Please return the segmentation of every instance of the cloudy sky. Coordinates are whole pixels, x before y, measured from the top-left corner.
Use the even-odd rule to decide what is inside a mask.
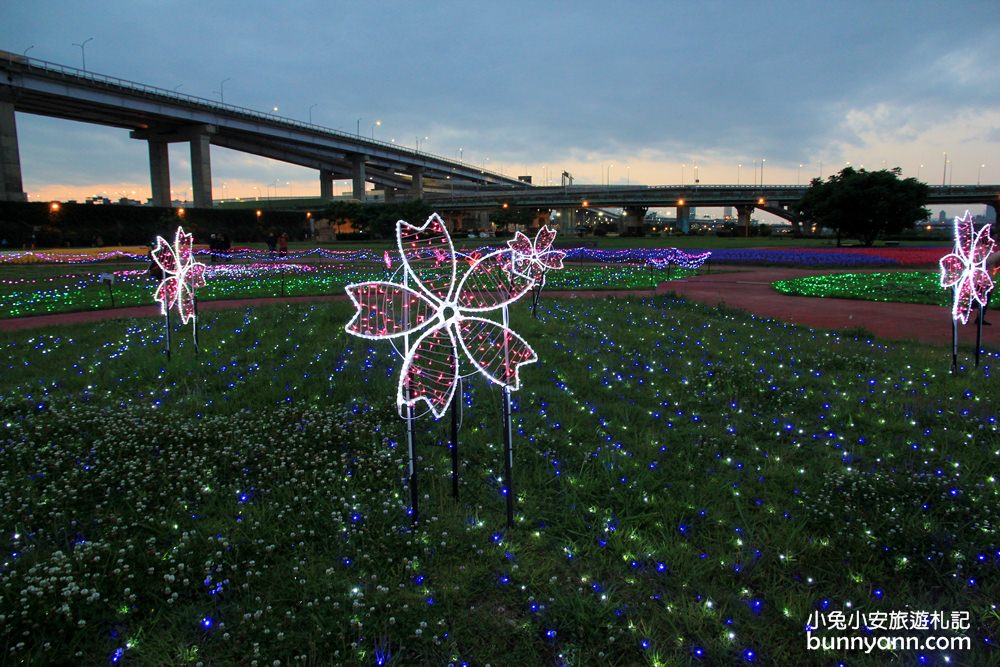
[[[579,183],[674,184],[699,178],[702,183],[748,183],[763,178],[765,184],[792,184],[851,165],[901,167],[905,175],[940,184],[948,155],[947,179],[955,184],[1000,183],[1000,3],[995,0],[942,2],[869,0],[795,1],[473,2],[312,2],[122,0],[0,0],[0,49],[79,68],[85,53],[88,70],[218,101],[223,79],[225,102],[317,123],[411,146],[419,136],[422,149],[513,175],[530,174],[538,184],[569,170]],[[25,187],[32,199],[81,198],[100,192],[150,194],[146,146],[121,131],[18,113],[17,120]],[[312,171],[213,147],[214,196],[318,195],[318,176]],[[172,184],[179,197],[191,196],[186,144],[171,147]]]

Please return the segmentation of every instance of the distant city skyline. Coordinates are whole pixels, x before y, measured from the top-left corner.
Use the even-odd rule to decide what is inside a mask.
[[[894,168],[932,184],[1000,183],[1000,4],[993,2],[828,3],[766,2],[751,7],[743,3],[503,3],[502,7],[446,2],[406,5],[391,3],[298,3],[294,11],[259,2],[163,3],[106,2],[89,12],[63,0],[6,5],[0,29],[0,49],[292,118],[388,141],[476,164],[510,176],[531,175],[536,184],[558,183],[561,171],[571,171],[577,183],[643,184],[742,183],[802,184],[850,165],[869,169]],[[125,131],[17,113],[24,187],[32,200],[82,200],[94,195],[145,200],[150,192],[146,146]],[[212,146],[214,198],[319,195],[317,172]],[[171,145],[171,178],[176,199],[191,199],[188,146]]]

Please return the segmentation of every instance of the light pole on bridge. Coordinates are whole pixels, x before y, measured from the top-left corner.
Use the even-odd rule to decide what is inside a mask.
[[[225,78],[220,83],[220,87],[218,92],[220,96],[220,103],[224,105],[224,86],[226,82],[232,80],[229,78]]]
[[[315,103],[311,105],[310,106],[308,110],[309,123],[311,124],[313,123],[312,112],[313,108],[314,108],[319,105]]]
[[[93,37],[89,37],[81,43],[75,43],[71,44],[80,48],[81,48],[82,66],[83,71],[87,71],[85,55],[85,47],[88,42],[93,40]]]

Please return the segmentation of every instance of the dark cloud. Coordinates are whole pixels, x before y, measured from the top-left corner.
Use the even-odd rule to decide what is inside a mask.
[[[548,162],[575,155],[644,153],[676,161],[717,153],[748,161],[764,153],[773,161],[797,162],[832,142],[863,142],[857,127],[845,120],[851,110],[871,110],[883,104],[905,115],[905,121],[881,125],[905,138],[962,109],[996,107],[1000,91],[995,65],[1000,59],[1000,5],[995,2],[821,3],[786,2],[612,3],[602,2],[406,3],[311,2],[282,5],[271,2],[107,2],[87,12],[75,1],[40,0],[6,7],[0,30],[0,46],[17,53],[34,44],[29,56],[77,66],[81,50],[71,45],[93,35],[86,51],[89,69],[216,100],[224,78],[226,102],[307,119],[311,107],[315,121],[334,128],[368,134],[375,119],[383,120],[376,136],[412,146],[415,137],[430,136],[429,150],[453,157],[461,146],[467,159]],[[33,119],[22,121],[24,151],[57,171],[98,152],[110,172],[132,172],[142,159],[112,155],[128,140],[95,141],[83,125],[52,126]]]

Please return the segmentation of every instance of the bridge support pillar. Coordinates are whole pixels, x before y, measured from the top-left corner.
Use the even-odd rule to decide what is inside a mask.
[[[332,170],[320,169],[319,175],[320,185],[320,198],[329,199],[333,197],[333,191],[334,173]]]
[[[409,171],[411,178],[411,195],[416,199],[422,199],[424,194],[423,171],[421,168],[414,168]]]
[[[743,226],[745,238],[750,236],[750,226],[752,214],[756,207],[752,205],[738,205],[736,208],[738,216],[738,223]]]
[[[570,235],[576,233],[577,222],[576,217],[576,208],[566,208],[559,211],[559,229],[562,234],[568,237]]]
[[[648,210],[648,207],[641,207],[631,206],[623,208],[623,215],[620,220],[619,225],[619,232],[624,231],[636,236],[643,236],[644,224],[645,217]]]
[[[365,155],[357,155],[352,158],[352,171],[353,197],[361,201],[365,200],[365,188],[366,178],[365,159]]]
[[[690,231],[690,215],[691,213],[690,206],[686,204],[678,204],[676,207],[676,226],[677,230],[684,234],[688,234]]]
[[[210,137],[208,133],[195,135],[190,142],[192,177],[194,208],[211,208],[213,204],[212,184],[210,154]]]
[[[23,186],[15,119],[14,106],[11,102],[0,101],[0,200],[9,201],[26,201],[27,197],[23,190]]]
[[[168,143],[164,141],[158,141],[150,139],[148,143],[150,169],[151,189],[152,195],[151,200],[153,206],[164,207],[171,207],[171,201],[169,163]]]

